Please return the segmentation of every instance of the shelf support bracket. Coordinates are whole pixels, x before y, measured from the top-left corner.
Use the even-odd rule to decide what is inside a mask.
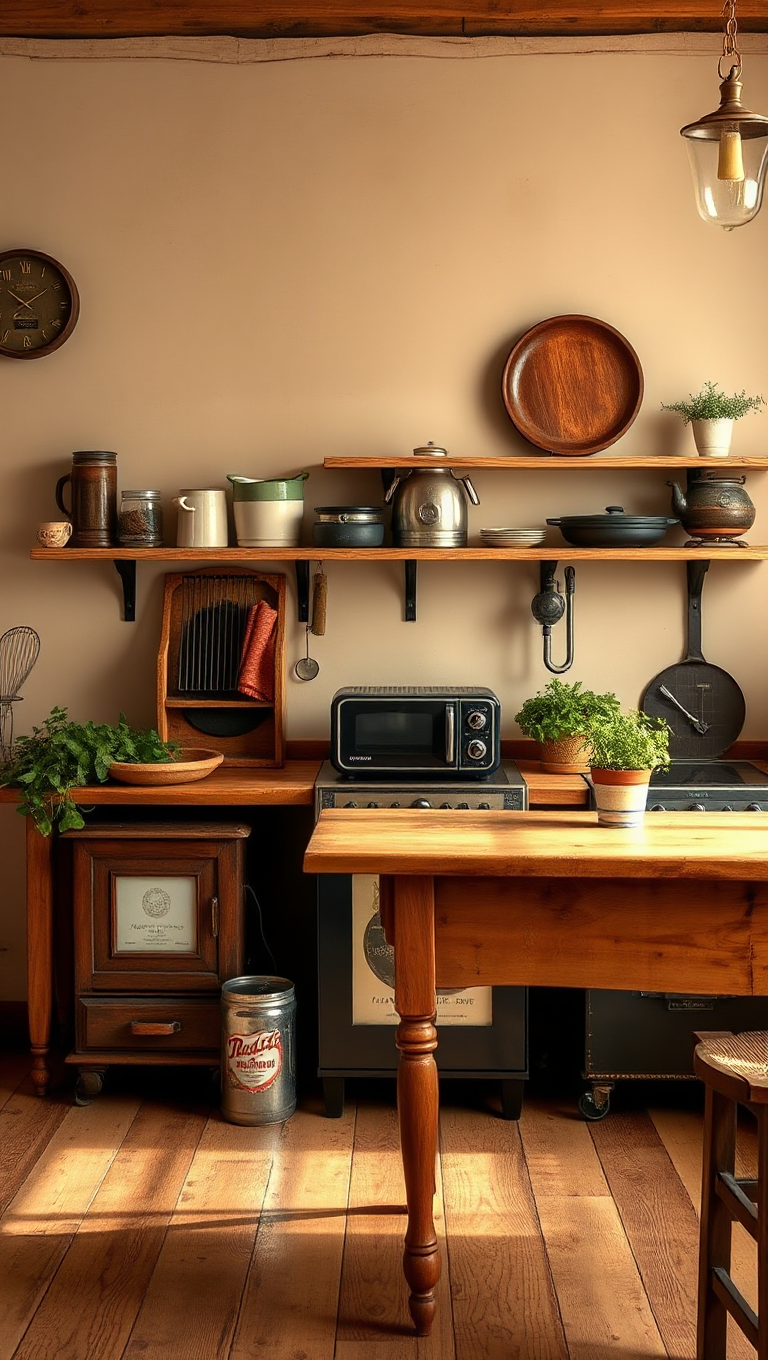
[[[114,560],[114,565],[121,579],[123,596],[123,620],[127,622],[135,622],[136,616],[136,590],[137,564],[135,560]]]
[[[405,577],[405,608],[404,617],[405,621],[416,621],[417,613],[416,607],[417,599],[417,560],[408,559],[404,561]]]
[[[310,564],[308,560],[295,560],[295,568],[297,591],[297,619],[299,623],[309,623],[309,581],[310,577],[309,568]]]

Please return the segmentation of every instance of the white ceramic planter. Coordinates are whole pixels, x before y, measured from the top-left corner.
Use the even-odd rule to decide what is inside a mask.
[[[695,420],[691,421],[695,445],[700,456],[705,457],[728,457],[730,450],[734,420],[730,419],[723,419]]]
[[[591,766],[591,778],[594,790],[599,825],[619,827],[630,827],[640,825],[645,815],[651,770],[607,770]]]
[[[304,505],[303,499],[235,501],[233,507],[238,547],[248,547],[279,546],[284,547],[300,546],[301,539]]]

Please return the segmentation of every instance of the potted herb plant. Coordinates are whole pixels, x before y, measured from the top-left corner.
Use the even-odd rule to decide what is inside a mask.
[[[19,789],[23,797],[17,809],[22,815],[30,815],[41,833],[48,836],[55,827],[61,831],[82,828],[85,824],[81,813],[71,796],[70,789],[108,780],[112,762],[149,763],[165,763],[173,760],[179,750],[178,743],[162,741],[155,729],[141,730],[131,728],[122,713],[116,725],[87,723],[79,724],[68,719],[66,709],[54,708],[41,726],[33,728],[31,735],[22,735],[16,739],[10,759],[0,770],[0,784]]]
[[[762,396],[748,396],[744,390],[739,394],[726,395],[712,382],[706,382],[698,395],[690,394],[689,399],[668,404],[662,403],[661,409],[673,411],[681,416],[685,424],[691,423],[695,443],[700,456],[711,457],[724,457],[729,455],[734,421],[766,404]]]
[[[645,813],[649,781],[654,768],[668,768],[670,727],[663,719],[650,717],[633,709],[593,720],[588,735],[591,780],[594,789],[599,825],[627,827],[639,824]]]
[[[541,765],[543,770],[550,773],[581,773],[589,769],[589,753],[585,743],[586,734],[594,721],[605,719],[620,711],[619,701],[613,693],[597,694],[583,687],[580,681],[568,684],[554,678],[536,695],[526,700],[515,718],[523,733],[541,743]]]

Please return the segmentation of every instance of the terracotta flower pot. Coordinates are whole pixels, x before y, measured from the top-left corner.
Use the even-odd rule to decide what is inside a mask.
[[[591,767],[590,772],[595,798],[599,825],[622,827],[639,826],[645,814],[651,770],[616,770]]]
[[[589,756],[582,735],[558,738],[541,742],[541,768],[545,773],[586,773],[589,769]]]

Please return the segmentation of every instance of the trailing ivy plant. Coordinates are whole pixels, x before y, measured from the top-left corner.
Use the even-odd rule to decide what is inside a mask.
[[[651,770],[658,767],[665,769],[669,767],[669,746],[670,728],[664,719],[651,717],[637,710],[630,710],[623,713],[619,712],[592,722],[586,741],[590,753],[590,762],[593,768],[619,770]]]
[[[681,416],[685,424],[693,420],[728,419],[738,420],[750,412],[766,404],[762,396],[747,396],[745,390],[738,394],[726,395],[712,382],[706,382],[698,394],[690,394],[688,401],[680,401],[669,404],[662,403],[661,409],[675,412]]]
[[[524,734],[540,742],[557,740],[568,737],[585,735],[593,721],[605,719],[620,711],[619,701],[613,693],[597,694],[587,689],[583,689],[580,680],[569,685],[554,678],[536,695],[526,700],[515,719]]]
[[[106,782],[112,761],[159,763],[171,761],[179,749],[178,743],[162,741],[155,729],[140,730],[131,728],[122,712],[117,725],[72,722],[68,718],[66,709],[56,707],[40,726],[16,739],[10,761],[0,768],[0,783],[19,789],[23,796],[17,810],[21,815],[30,815],[42,835],[49,835],[55,827],[61,831],[82,828],[86,823],[70,792],[73,787]]]

